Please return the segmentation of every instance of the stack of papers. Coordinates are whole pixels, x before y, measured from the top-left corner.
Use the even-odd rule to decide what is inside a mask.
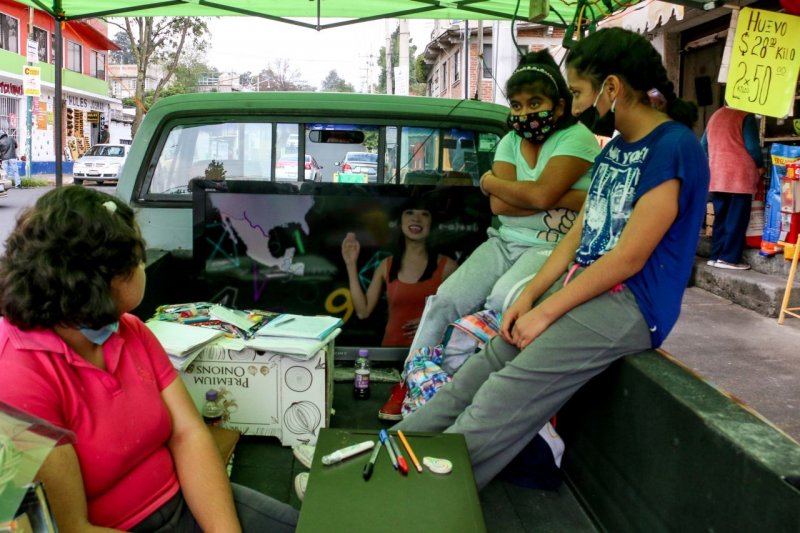
[[[321,339],[311,338],[282,337],[272,336],[256,336],[244,342],[245,346],[256,350],[272,352],[291,355],[301,359],[308,359],[314,356],[339,334],[341,330],[337,328],[332,331],[325,337]]]
[[[256,337],[289,337],[301,339],[311,339],[322,340],[329,336],[333,331],[342,325],[342,321],[340,318],[328,316],[308,316],[288,314],[282,314],[278,318],[274,319],[259,329],[256,333]]]
[[[175,369],[182,370],[195,359],[203,348],[223,335],[222,331],[198,327],[172,322],[156,320],[150,320],[145,324],[157,338],[169,356]]]

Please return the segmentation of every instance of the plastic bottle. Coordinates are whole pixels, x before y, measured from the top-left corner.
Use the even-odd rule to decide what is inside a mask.
[[[218,394],[216,390],[208,390],[205,395],[206,401],[202,410],[202,415],[205,423],[210,426],[221,426],[224,410],[218,401]]]
[[[368,349],[359,349],[357,358],[355,363],[354,382],[354,398],[358,400],[364,400],[370,398],[370,390],[369,386],[370,374],[370,363],[368,357]]]

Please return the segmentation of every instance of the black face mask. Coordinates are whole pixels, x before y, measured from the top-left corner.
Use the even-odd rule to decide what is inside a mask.
[[[583,124],[595,134],[600,136],[611,137],[615,130],[615,124],[614,107],[613,102],[610,110],[604,116],[600,117],[596,106],[603,91],[605,84],[604,80],[599,93],[592,105],[581,113],[578,117],[578,121]]]
[[[597,108],[593,105],[582,112],[578,117],[578,121],[583,124],[595,134],[600,136],[611,137],[615,130],[615,120],[614,113],[610,111],[600,118]]]

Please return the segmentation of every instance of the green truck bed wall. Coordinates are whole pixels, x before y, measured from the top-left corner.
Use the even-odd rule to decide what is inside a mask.
[[[601,528],[610,531],[771,531],[800,531],[800,444],[665,354],[651,351],[619,361],[576,394],[558,416],[558,429],[567,444],[564,470],[577,495]]]

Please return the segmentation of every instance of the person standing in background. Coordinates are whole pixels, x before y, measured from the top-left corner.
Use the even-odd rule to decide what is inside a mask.
[[[99,143],[102,144],[106,144],[110,142],[110,134],[109,129],[107,124],[104,124],[99,135]]]
[[[765,174],[764,163],[760,145],[757,122],[752,114],[725,106],[719,109],[711,116],[701,141],[709,160],[710,172],[710,196],[714,209],[714,215],[711,256],[707,264],[716,268],[742,270],[750,269],[750,265],[742,262],[742,256],[753,196],[757,192],[758,182]]]
[[[17,145],[16,141],[9,136],[6,131],[0,129],[0,159],[2,162],[4,170],[8,179],[12,180],[14,184],[14,188],[20,188],[21,184],[21,179],[19,173],[16,151]]]

